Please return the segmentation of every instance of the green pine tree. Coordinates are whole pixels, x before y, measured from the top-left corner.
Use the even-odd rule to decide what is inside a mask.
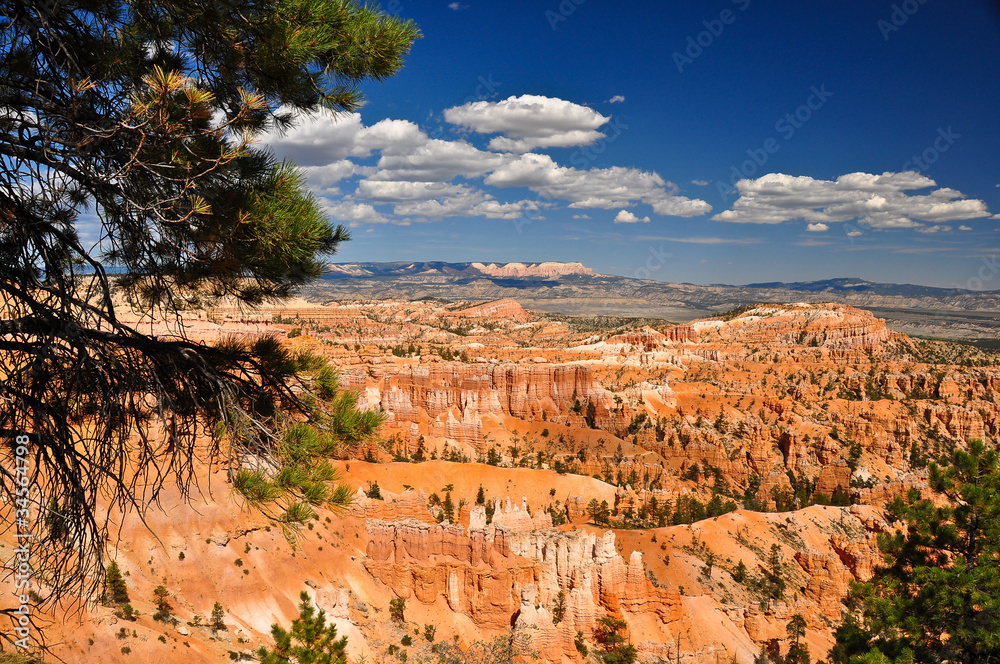
[[[153,615],[154,620],[165,621],[169,619],[172,607],[169,601],[170,594],[166,587],[161,584],[156,587],[153,592],[155,599],[155,603],[157,610]]]
[[[216,601],[214,604],[211,616],[210,626],[213,631],[221,631],[227,629],[224,620],[225,615],[223,607],[220,602]]]
[[[126,582],[116,561],[111,561],[108,565],[105,572],[105,600],[115,604],[123,604],[130,601]]]
[[[967,451],[954,450],[947,465],[930,464],[929,484],[939,499],[924,499],[913,489],[905,499],[897,497],[889,508],[890,519],[904,522],[905,529],[879,538],[886,564],[876,570],[874,578],[851,593],[854,610],[836,632],[836,643],[828,658],[835,664],[871,663],[894,664],[953,662],[977,664],[1000,661],[1000,472],[996,450],[977,440],[972,440]]]
[[[567,610],[565,593],[561,590],[560,590],[557,595],[552,612],[552,621],[554,625],[558,625],[564,618]]]
[[[299,617],[293,620],[290,632],[276,624],[272,625],[271,633],[275,643],[274,649],[270,650],[264,647],[259,648],[256,654],[262,664],[346,664],[347,637],[337,640],[337,629],[333,623],[327,624],[325,611],[321,610],[317,612],[310,600],[308,593],[304,591],[300,594]]]
[[[786,625],[786,634],[789,641],[789,649],[787,654],[784,659],[785,664],[810,664],[810,657],[808,648],[804,641],[807,625],[805,619],[799,614],[794,614]]]
[[[447,491],[442,506],[442,512],[443,520],[450,522],[454,522],[455,518],[455,510],[450,491]]]
[[[600,504],[596,498],[592,498],[589,502],[586,509],[587,514],[595,525],[600,525],[599,519],[601,512]]]
[[[405,620],[405,600],[401,598],[393,598],[389,604],[389,611],[390,619],[398,623],[403,623]]]
[[[355,397],[330,394],[333,371],[322,374],[317,358],[295,357],[273,337],[209,344],[170,335],[153,335],[129,323],[129,310],[171,317],[225,298],[242,306],[282,300],[299,286],[320,277],[332,253],[350,236],[345,226],[331,222],[292,163],[281,163],[256,143],[269,132],[289,127],[298,113],[354,111],[362,104],[361,84],[395,75],[419,32],[412,23],[353,0],[104,0],[97,2],[68,1],[7,3],[1,12],[0,88],[3,92],[0,180],[5,183],[0,221],[0,329],[4,390],[18,398],[0,400],[0,419],[8,431],[29,431],[45,449],[34,469],[49,495],[59,496],[63,529],[47,540],[47,555],[34,561],[36,577],[47,579],[46,603],[100,594],[110,512],[95,509],[101,503],[139,512],[148,506],[133,491],[139,482],[150,497],[172,483],[185,495],[197,480],[191,466],[203,459],[221,459],[235,470],[248,458],[277,460],[283,425],[296,416],[318,421],[336,443],[370,435],[380,417],[358,413]],[[273,496],[275,488],[245,476],[241,484]],[[0,480],[0,497],[16,500],[16,483]],[[101,242],[84,242],[79,231],[84,223]],[[295,491],[321,499],[321,488],[298,487]]]
[[[627,633],[628,627],[625,621],[608,616],[604,616],[598,620],[598,625],[594,632],[594,638],[602,647],[603,651],[600,655],[601,660],[606,664],[632,664],[636,661],[638,654],[636,648],[627,639]]]

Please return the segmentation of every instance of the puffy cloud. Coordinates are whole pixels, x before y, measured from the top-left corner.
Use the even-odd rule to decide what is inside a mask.
[[[625,97],[622,95],[614,95],[609,99],[607,103],[612,103],[610,104],[618,103],[622,103],[625,101]]]
[[[664,191],[643,200],[649,203],[656,214],[666,216],[690,217],[709,213],[712,209],[711,205],[701,199],[692,199],[682,196],[678,196]]]
[[[300,166],[324,165],[350,157],[366,158],[375,150],[386,150],[397,153],[408,151],[426,143],[429,138],[413,123],[408,121],[387,119],[368,127],[363,126],[359,112],[339,116],[328,112],[299,116],[291,128],[283,132],[275,132],[266,137],[264,143],[277,153],[291,158]]]
[[[366,127],[357,113],[339,116],[319,113],[301,117],[290,130],[268,136],[266,143],[277,155],[290,157],[302,166],[309,188],[322,199],[333,217],[354,223],[408,222],[410,216],[428,219],[449,216],[476,216],[488,218],[516,218],[528,211],[556,207],[556,201],[565,201],[573,208],[625,208],[640,202],[650,205],[656,214],[686,216],[708,213],[712,208],[705,202],[676,195],[676,187],[662,179],[658,174],[624,167],[581,170],[561,166],[545,155],[500,153],[478,149],[467,141],[431,138],[412,121],[387,119]],[[500,188],[527,187],[540,196],[538,201],[500,201],[492,194],[476,186],[476,182]],[[569,123],[558,127],[554,120],[548,124],[549,139],[556,141],[555,130],[573,131],[574,114],[596,116],[595,123],[606,119],[587,108],[542,97],[547,103],[556,102],[553,109],[569,104]],[[519,110],[508,108],[494,119],[513,132],[528,133],[518,128]],[[376,164],[359,162],[378,156]],[[355,184],[349,180],[360,176],[364,177]],[[455,182],[458,177],[470,182]]]
[[[575,214],[571,216],[574,219],[591,219],[590,215],[584,214]]]
[[[710,183],[709,182],[705,180],[704,180],[695,179],[691,181],[691,183],[697,186],[706,186]]]
[[[651,220],[647,215],[641,219],[631,212],[626,210],[621,210],[614,219],[614,224],[627,223],[635,223],[640,222],[647,223]]]
[[[539,209],[540,205],[535,201],[500,202],[482,190],[467,185],[444,182],[418,182],[378,180],[368,179],[360,182],[352,197],[376,204],[393,204],[393,214],[402,217],[440,218],[454,216],[482,217],[494,219],[511,219],[520,217],[526,211]]]
[[[515,152],[527,152],[536,148],[587,145],[606,135],[595,130],[611,119],[589,108],[565,100],[535,95],[523,95],[498,102],[486,101],[469,102],[461,106],[445,109],[444,114],[446,121],[484,134],[499,133],[504,135],[492,139],[488,145],[491,150]]]
[[[974,229],[973,228],[966,225],[960,225],[958,228],[959,231],[971,231]]]
[[[385,203],[393,203],[457,197],[468,195],[473,189],[465,185],[453,184],[445,182],[419,182],[378,180],[369,179],[359,182],[353,197],[358,199]]]
[[[411,146],[402,151],[395,145],[390,149],[384,149],[377,165],[379,172],[374,177],[380,179],[424,181],[446,181],[458,176],[469,178],[479,177],[502,165],[506,160],[505,156],[480,150],[465,141],[450,141],[428,138],[424,144]]]
[[[486,184],[501,187],[526,187],[546,198],[570,201],[570,208],[589,208],[608,209],[628,206],[638,201],[650,204],[657,214],[671,216],[693,216],[710,212],[711,206],[704,201],[675,195],[676,187],[665,182],[657,173],[622,167],[583,170],[557,165],[549,155],[527,153],[509,161],[488,175],[484,180]]]
[[[920,233],[928,234],[932,234],[940,232],[949,232],[952,230],[952,226],[948,225],[935,225],[931,226],[922,227],[915,230]]]
[[[829,225],[822,223],[808,223],[806,229],[807,231],[812,232],[825,232],[829,230]]]
[[[913,171],[877,175],[862,173],[845,174],[834,180],[819,180],[805,176],[794,176],[778,173],[767,174],[755,180],[744,179],[735,184],[740,196],[730,209],[715,215],[714,220],[741,223],[776,224],[800,219],[815,224],[826,224],[859,219],[862,224],[879,229],[923,227],[925,221],[932,224],[990,216],[984,201],[965,198],[962,193],[950,188],[940,188],[923,195],[909,195],[903,192],[937,186],[933,180]]]
[[[371,173],[373,169],[359,166],[348,159],[343,159],[321,166],[310,166],[302,169],[306,177],[307,183],[311,190],[320,195],[333,195],[341,193],[337,183],[358,174]]]
[[[351,222],[351,225],[357,225],[367,223],[387,223],[392,221],[380,213],[370,204],[366,203],[356,203],[352,201],[339,201],[326,204],[326,212],[333,218],[337,220]]]
[[[515,219],[521,217],[524,211],[538,209],[533,201],[522,201],[506,203],[498,201],[480,191],[471,190],[454,196],[428,200],[418,200],[394,206],[394,214],[406,217],[440,218],[453,216],[482,217],[493,219]]]

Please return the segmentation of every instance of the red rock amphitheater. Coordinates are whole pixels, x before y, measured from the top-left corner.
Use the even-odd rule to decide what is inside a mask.
[[[430,642],[420,636],[401,646],[402,635],[433,625],[438,639],[470,644],[516,627],[525,629],[544,662],[582,661],[573,640],[593,643],[595,623],[602,615],[622,618],[643,661],[752,662],[764,642],[786,639],[785,625],[794,614],[806,618],[809,650],[817,661],[826,655],[851,581],[868,579],[879,560],[875,536],[888,528],[880,507],[907,489],[927,490],[925,459],[974,438],[998,436],[1000,369],[927,362],[920,343],[892,331],[867,311],[840,305],[765,305],[680,326],[644,324],[634,329],[600,330],[527,312],[514,300],[479,303],[368,301],[317,304],[301,300],[249,314],[223,307],[185,317],[187,334],[210,342],[227,335],[278,334],[294,349],[309,349],[329,357],[367,408],[384,410],[387,422],[364,458],[340,459],[335,465],[356,496],[344,513],[326,512],[295,536],[295,549],[277,526],[234,500],[223,474],[199,470],[212,492],[189,506],[172,494],[149,517],[157,541],[136,518],[126,519],[117,551],[139,619],[116,618],[113,607],[96,606],[47,628],[66,661],[218,661],[269,643],[270,624],[294,619],[299,591],[306,590],[348,637],[351,662],[398,660],[397,647],[418,658],[430,655]],[[759,578],[777,555],[788,587],[782,598],[765,598],[747,578]],[[154,622],[152,589],[163,582],[171,593],[179,625]],[[216,634],[202,625],[216,600],[224,604],[228,631]],[[388,604],[395,597],[406,600],[405,626],[388,619]],[[545,263],[517,272],[545,277]],[[608,514],[598,527],[593,509],[603,503]],[[152,331],[168,335],[178,330],[153,322]]]

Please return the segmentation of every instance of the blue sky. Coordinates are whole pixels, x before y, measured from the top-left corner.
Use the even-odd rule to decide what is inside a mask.
[[[354,239],[338,252],[336,261],[580,261],[600,272],[668,281],[714,283],[809,280],[845,276],[943,286],[998,289],[1000,242],[1000,11],[993,2],[931,0],[899,2],[769,3],[752,0],[701,2],[640,2],[593,0],[464,2],[389,0],[382,8],[415,20],[424,33],[396,78],[364,86],[368,101],[356,116],[304,118],[295,130],[269,141],[276,154],[296,159],[335,219],[351,224]]]

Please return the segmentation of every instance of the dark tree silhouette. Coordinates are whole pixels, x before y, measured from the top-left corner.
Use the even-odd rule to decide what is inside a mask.
[[[412,24],[345,0],[45,0],[0,2],[0,438],[9,439],[0,464],[0,522],[13,528],[15,509],[27,509],[35,526],[31,562],[46,605],[68,598],[96,598],[102,586],[109,514],[144,510],[167,484],[177,484],[185,497],[195,485],[195,466],[202,461],[225,463],[238,489],[261,504],[283,497],[285,511],[275,516],[291,523],[309,517],[308,505],[346,497],[324,486],[333,475],[309,461],[371,434],[379,416],[357,412],[353,395],[339,391],[335,374],[312,356],[291,354],[272,338],[205,345],[186,339],[178,320],[183,311],[223,299],[246,306],[280,299],[321,274],[326,259],[349,235],[344,227],[329,222],[292,165],[278,162],[253,142],[265,132],[290,126],[296,113],[328,109],[347,112],[360,106],[360,83],[394,75],[418,32]],[[173,323],[173,336],[154,336],[122,321],[128,309]],[[23,435],[30,507],[16,507],[15,443]],[[288,429],[303,419],[317,426],[312,435]],[[260,470],[290,467],[295,471],[281,478]]]

